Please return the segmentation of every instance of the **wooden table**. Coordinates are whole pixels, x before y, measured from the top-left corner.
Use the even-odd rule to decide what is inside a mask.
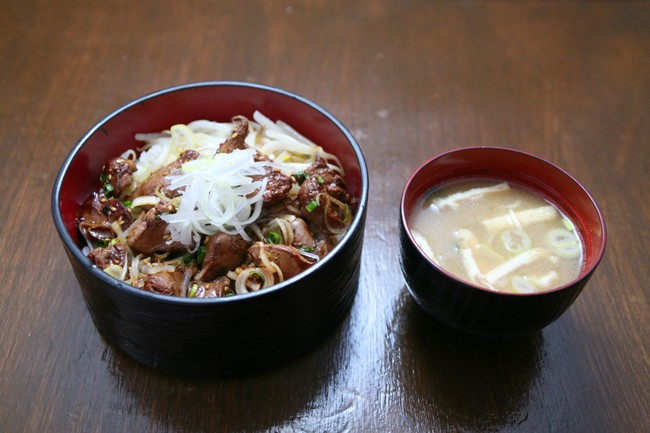
[[[4,195],[0,203],[0,421],[1,432],[371,432],[644,432],[650,424],[650,325],[649,290],[650,2],[596,2],[306,1],[56,1],[0,1],[0,182]],[[349,317],[317,347],[285,366],[260,375],[204,380],[167,376],[138,364],[105,342],[95,330],[51,219],[49,206],[52,183],[63,159],[83,133],[106,114],[135,98],[165,87],[203,80],[243,80],[278,86],[316,101],[337,116],[356,136],[367,158],[372,183],[359,291]],[[497,145],[526,150],[560,165],[581,181],[600,203],[610,230],[606,254],[589,285],[565,315],[538,334],[520,340],[484,342],[451,333],[425,316],[406,291],[397,260],[398,203],[406,176],[428,157],[448,149],[473,145]]]

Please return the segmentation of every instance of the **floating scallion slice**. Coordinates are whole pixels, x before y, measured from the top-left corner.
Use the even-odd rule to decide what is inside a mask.
[[[577,257],[581,252],[581,248],[580,241],[574,233],[565,229],[552,229],[547,235],[547,240],[549,245],[554,252],[562,257],[569,258]]]

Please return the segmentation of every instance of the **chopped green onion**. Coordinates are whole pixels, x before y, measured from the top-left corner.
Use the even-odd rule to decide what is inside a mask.
[[[109,241],[101,239],[94,243],[93,244],[94,248],[104,248],[108,246],[109,245]]]
[[[319,204],[317,200],[313,200],[306,205],[306,210],[309,212],[311,212],[319,206]]]
[[[107,178],[107,174],[105,172],[102,172],[101,176],[100,174],[100,181],[102,184],[106,183]]]
[[[198,285],[197,284],[193,284],[188,295],[188,297],[192,298],[195,297],[196,293],[198,289]]]
[[[277,232],[276,231],[272,231],[268,233],[267,239],[270,244],[280,244],[282,240],[282,239],[281,235]]]
[[[114,191],[114,187],[109,183],[105,183],[103,186],[104,191],[106,195],[111,195]]]
[[[130,208],[132,205],[132,200],[125,200],[123,203],[124,206],[128,208]]]
[[[315,248],[313,247],[302,247],[301,246],[300,251],[307,252],[313,252]]]
[[[323,184],[324,182],[324,180],[322,176],[318,176],[317,180],[319,184]]]
[[[300,170],[294,173],[294,177],[296,180],[300,185],[308,178],[309,178],[309,174],[302,170]]]
[[[548,243],[555,252],[561,256],[567,258],[573,258],[580,255],[582,248],[579,240],[573,232],[562,229],[552,229],[547,235]]]
[[[200,266],[202,264],[205,258],[207,249],[205,245],[201,245],[198,250],[197,255],[197,262]]]

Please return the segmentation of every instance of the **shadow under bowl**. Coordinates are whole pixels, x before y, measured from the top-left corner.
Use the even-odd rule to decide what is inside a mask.
[[[484,337],[515,337],[530,334],[540,330],[557,319],[571,306],[586,284],[602,258],[606,242],[606,227],[599,208],[587,190],[574,178],[556,165],[527,153],[511,149],[491,147],[469,147],[450,151],[431,158],[414,171],[404,186],[400,207],[399,240],[399,256],[402,272],[409,291],[419,305],[432,317],[443,324],[458,331]],[[584,260],[579,276],[569,283],[550,290],[529,294],[498,292],[477,286],[458,278],[433,262],[417,245],[410,230],[408,222],[416,206],[427,193],[438,187],[461,180],[483,178],[503,180],[530,190],[553,204],[573,222],[583,242]]]
[[[74,147],[63,163],[53,187],[51,209],[55,225],[80,286],[86,304],[98,331],[110,342],[138,361],[166,372],[196,376],[246,374],[275,367],[308,350],[332,330],[348,312],[357,291],[368,195],[368,176],[365,160],[355,139],[340,121],[318,105],[300,96],[269,86],[239,82],[202,82],[173,87],[140,98],[111,113],[88,131]],[[226,122],[236,115],[251,117],[256,109],[272,120],[282,120],[329,152],[338,156],[345,171],[349,190],[358,200],[358,208],[349,228],[337,246],[322,260],[297,276],[262,291],[225,298],[197,299],[171,297],[141,290],[114,279],[95,266],[82,254],[75,221],[80,205],[92,192],[99,189],[99,175],[109,159],[137,146],[135,133],[163,131],[175,124],[204,119]]]

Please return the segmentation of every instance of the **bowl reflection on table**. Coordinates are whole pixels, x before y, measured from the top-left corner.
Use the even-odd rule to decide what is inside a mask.
[[[490,147],[472,147],[454,150],[429,159],[412,174],[405,184],[400,204],[399,251],[400,264],[408,289],[419,305],[435,319],[456,330],[487,337],[510,337],[524,335],[540,330],[561,316],[579,295],[601,260],[606,242],[605,224],[598,206],[590,195],[578,181],[557,166],[527,153],[510,149]],[[426,193],[437,187],[468,178],[487,178],[504,180],[531,190],[554,204],[573,222],[583,241],[584,249],[584,262],[578,277],[569,283],[553,289],[531,294],[497,292],[471,284],[446,271],[431,260],[417,245],[409,228],[408,221],[416,205]]]
[[[454,331],[431,319],[408,294],[404,293],[397,308],[391,327],[400,337],[391,340],[390,352],[399,354],[391,371],[399,388],[410,390],[409,399],[404,404],[403,412],[422,425],[435,425],[442,422],[445,427],[440,431],[508,431],[526,418],[530,401],[534,399],[541,372],[545,369],[547,361],[544,331],[521,337],[495,340],[476,337]],[[502,374],[507,365],[508,377]]]
[[[326,335],[348,312],[357,290],[367,202],[368,176],[364,158],[353,136],[333,115],[309,100],[283,90],[261,85],[237,82],[206,82],[179,86],[163,90],[135,100],[107,116],[85,134],[66,158],[55,182],[52,197],[52,213],[57,230],[81,287],[82,293],[97,329],[109,341],[137,360],[165,371],[193,375],[219,375],[260,370],[276,366],[307,350]],[[112,278],[95,266],[80,252],[80,238],[75,227],[75,219],[80,205],[97,187],[102,167],[109,159],[137,146],[134,135],[140,132],[156,132],[170,128],[174,124],[206,119],[224,122],[239,114],[250,118],[257,109],[272,120],[281,120],[338,157],[345,171],[349,190],[358,200],[359,206],[347,231],[329,254],[301,274],[261,291],[226,298],[194,299],[171,297],[137,289]]]

